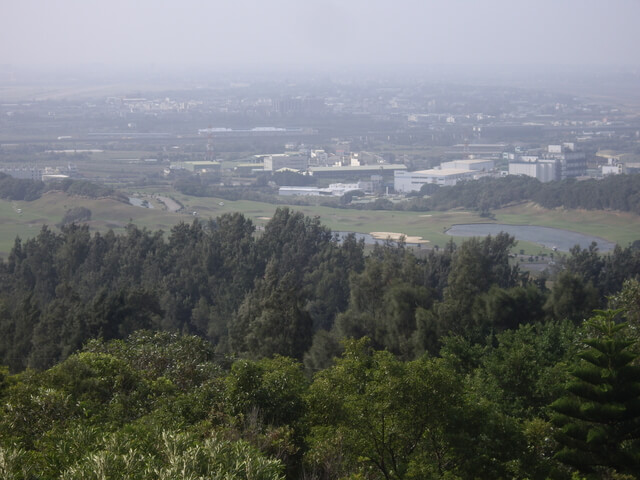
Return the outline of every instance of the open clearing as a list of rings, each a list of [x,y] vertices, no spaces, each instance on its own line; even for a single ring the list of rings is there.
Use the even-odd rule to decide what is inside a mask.
[[[495,219],[488,219],[468,211],[429,212],[377,211],[338,209],[320,206],[290,206],[310,217],[319,217],[322,223],[334,231],[379,232],[416,237],[431,246],[443,246],[453,238],[455,242],[462,242],[462,238],[448,236],[445,231],[455,224],[480,223],[497,223],[545,226],[564,229],[601,237],[624,246],[640,238],[640,216],[624,212],[568,210],[547,210],[533,204],[525,204],[494,211]],[[181,221],[192,222],[195,210],[199,219],[215,218],[225,213],[241,212],[257,225],[264,225],[273,215],[278,206],[264,203],[248,201],[232,201],[216,198],[191,197],[169,190],[163,193],[155,189],[147,192],[142,187],[141,194],[170,196],[184,205],[183,211],[174,213],[158,208],[150,209],[129,205],[109,199],[89,199],[69,196],[60,192],[50,192],[34,202],[13,202],[0,199],[0,255],[6,256],[12,246],[17,235],[24,239],[34,237],[45,223],[54,229],[68,209],[79,206],[87,207],[93,212],[89,224],[92,230],[104,232],[110,229],[122,232],[128,223],[133,223],[142,228],[167,231]],[[517,250],[523,249],[527,254],[535,254],[542,251],[550,251],[532,243],[518,242]]]

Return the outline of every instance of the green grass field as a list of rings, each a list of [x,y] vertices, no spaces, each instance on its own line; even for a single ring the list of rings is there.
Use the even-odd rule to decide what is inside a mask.
[[[161,191],[141,188],[135,191],[157,208],[151,209],[132,206],[109,199],[88,199],[68,196],[59,192],[50,192],[34,202],[15,202],[0,200],[0,255],[6,256],[12,246],[17,235],[24,239],[36,236],[44,223],[54,229],[68,209],[83,205],[92,211],[92,218],[89,224],[94,231],[121,230],[130,222],[147,229],[168,231],[180,221],[191,222],[195,211],[200,219],[214,218],[224,213],[241,212],[257,225],[264,225],[277,209],[276,205],[247,201],[230,201],[213,198],[190,197],[171,190]],[[445,231],[454,224],[469,223],[487,223],[488,219],[468,211],[423,212],[369,211],[339,209],[317,206],[292,207],[308,216],[319,217],[323,224],[335,231],[376,232],[392,232],[421,237],[427,242],[424,247],[443,246],[452,238],[459,243],[462,239],[446,235]],[[598,236],[625,246],[640,238],[640,216],[617,212],[569,210],[546,210],[531,204],[526,204],[495,211],[495,223],[547,226]],[[153,198],[152,194],[171,196],[185,206],[184,213],[172,213],[162,209],[162,204]],[[538,245],[520,241],[515,250],[523,249],[528,256],[550,251]]]
[[[182,214],[173,214],[157,209],[149,209],[128,205],[109,199],[89,199],[69,196],[59,192],[49,192],[38,200],[30,202],[13,202],[4,200],[0,201],[0,255],[6,256],[12,246],[17,235],[24,239],[36,236],[44,224],[56,230],[58,224],[68,209],[79,206],[83,206],[92,210],[92,219],[88,222],[92,230],[103,232],[112,229],[121,232],[128,223],[132,222],[152,230],[167,230],[182,220],[190,220],[189,216]]]

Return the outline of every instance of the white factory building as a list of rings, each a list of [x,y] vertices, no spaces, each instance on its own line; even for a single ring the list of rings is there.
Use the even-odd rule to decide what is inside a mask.
[[[472,170],[456,169],[451,168],[447,169],[436,169],[422,170],[410,172],[398,171],[394,172],[394,188],[397,193],[406,193],[415,191],[419,191],[424,184],[436,184],[442,186],[453,186],[459,181],[469,179],[473,179],[477,172]]]
[[[494,161],[490,159],[465,159],[461,160],[455,160],[447,162],[442,162],[440,167],[443,169],[457,169],[477,171],[484,171],[486,172],[492,170],[494,167]]]
[[[424,184],[434,184],[442,186],[452,186],[461,181],[476,178],[480,172],[484,172],[494,169],[494,164],[493,160],[481,159],[471,159],[467,160],[456,160],[448,162],[443,162],[439,168],[426,170],[420,170],[411,172],[401,171],[394,172],[394,188],[397,193],[405,193],[419,191]]]
[[[308,167],[308,156],[300,154],[272,154],[264,157],[264,171],[277,171],[285,168],[300,171],[306,171]]]
[[[558,175],[557,171],[558,171],[557,161],[552,159],[542,159],[535,156],[522,156],[517,159],[519,160],[509,162],[509,169],[508,171],[510,175],[524,175],[536,178],[542,182],[547,182],[556,180]]]
[[[330,184],[328,188],[323,188],[311,186],[283,186],[279,187],[279,195],[284,196],[341,196],[350,191],[362,190],[362,186],[358,183],[345,184],[343,183],[338,183],[334,184]]]

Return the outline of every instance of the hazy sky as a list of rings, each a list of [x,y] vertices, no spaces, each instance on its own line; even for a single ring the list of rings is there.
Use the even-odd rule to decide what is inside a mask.
[[[264,0],[0,0],[0,65],[29,66],[79,66],[99,64],[117,67],[155,67],[191,66],[207,68],[222,66],[258,67],[269,65],[288,67],[316,66],[320,70],[349,65],[382,66],[388,64],[429,65],[496,64],[640,65],[640,0]]]

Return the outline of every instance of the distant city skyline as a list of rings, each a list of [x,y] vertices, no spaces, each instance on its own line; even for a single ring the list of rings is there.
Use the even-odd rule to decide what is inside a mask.
[[[314,67],[319,70],[346,67],[379,67],[401,65],[420,67],[439,64],[456,65],[563,65],[640,66],[639,44],[640,32],[636,24],[640,17],[640,0],[533,0],[435,1],[401,0],[393,4],[381,0],[315,1],[303,2],[291,0],[216,2],[197,0],[136,0],[58,0],[54,2],[39,0],[6,0],[0,8],[0,66],[58,68],[109,67],[124,69],[156,68],[163,70],[186,67],[205,68],[299,68]]]

